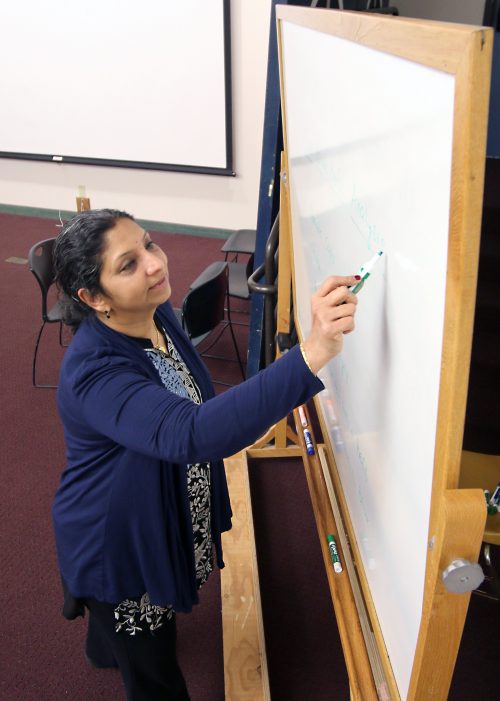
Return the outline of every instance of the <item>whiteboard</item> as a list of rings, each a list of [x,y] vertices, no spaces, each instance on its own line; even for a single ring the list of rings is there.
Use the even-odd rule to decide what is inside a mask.
[[[149,0],[145,3],[128,0],[88,0],[83,4],[62,0],[21,0],[2,7],[2,40],[0,44],[0,93],[2,97],[0,156],[83,163],[232,174],[229,0]]]
[[[320,400],[333,445],[336,462],[370,590],[401,698],[407,697],[422,611],[440,379],[447,266],[455,76],[312,29],[281,21],[282,71],[294,256],[296,310],[302,337],[310,330],[310,292],[330,274],[353,274],[380,249],[385,253],[359,295],[355,333],[345,337],[344,351],[319,374],[326,387]]]

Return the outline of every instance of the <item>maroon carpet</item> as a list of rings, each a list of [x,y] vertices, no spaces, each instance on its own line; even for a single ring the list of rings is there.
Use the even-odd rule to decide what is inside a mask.
[[[249,472],[256,542],[258,546],[258,560],[271,695],[273,700],[294,701],[348,701],[350,697],[348,679],[311,504],[309,499],[307,483],[301,458],[284,460],[252,460],[249,465]]]

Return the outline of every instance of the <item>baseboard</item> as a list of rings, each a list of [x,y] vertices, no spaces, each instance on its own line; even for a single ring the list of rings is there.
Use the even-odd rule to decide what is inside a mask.
[[[208,227],[204,227],[148,220],[138,218],[137,221],[141,226],[151,231],[160,232],[166,232],[194,236],[227,239],[235,230]],[[50,209],[4,204],[0,204],[0,213],[11,214],[22,216],[52,219],[59,220],[60,218],[64,221],[74,216],[76,211]]]

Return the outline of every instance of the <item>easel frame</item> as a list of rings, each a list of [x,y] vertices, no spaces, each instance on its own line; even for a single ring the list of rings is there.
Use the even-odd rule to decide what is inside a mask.
[[[399,20],[397,33],[385,18],[350,13],[278,7],[277,12],[279,45],[281,41],[281,21],[286,20],[320,31],[326,31],[374,48],[454,74],[457,78],[453,148],[450,236],[441,378],[423,611],[407,700],[447,698],[471,593],[453,595],[444,586],[440,575],[450,562],[459,557],[471,561],[477,561],[486,515],[481,490],[457,490],[472,333],[481,211],[486,131],[476,127],[486,122],[492,35],[489,30],[413,20]],[[401,699],[390,664],[365,577],[359,567],[360,557],[331,446],[319,450],[327,467],[324,473],[317,455],[311,460],[303,447],[304,462],[349,676],[352,699]],[[360,574],[360,584],[386,683],[374,678],[369,671],[370,651],[359,627],[346,624],[345,611],[354,611],[353,586],[342,587],[341,578],[332,574],[325,542],[326,533],[338,534],[345,527]],[[280,261],[278,307],[278,332],[288,333],[290,324],[290,285],[295,295],[286,148],[286,118],[283,114],[285,151],[282,164],[280,223]],[[331,489],[337,494],[342,523],[334,525],[332,505],[328,496],[328,474],[331,479]],[[439,36],[439,52],[433,40],[437,32]]]

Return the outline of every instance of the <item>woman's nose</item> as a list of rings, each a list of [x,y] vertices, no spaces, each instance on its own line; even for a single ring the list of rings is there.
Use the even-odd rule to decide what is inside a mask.
[[[148,274],[154,274],[158,272],[162,268],[162,264],[158,257],[152,253],[146,252],[147,259],[146,260],[146,270]]]
[[[146,267],[145,265],[147,275],[156,275],[161,269],[161,263],[158,259],[153,256],[149,256],[146,262]]]

